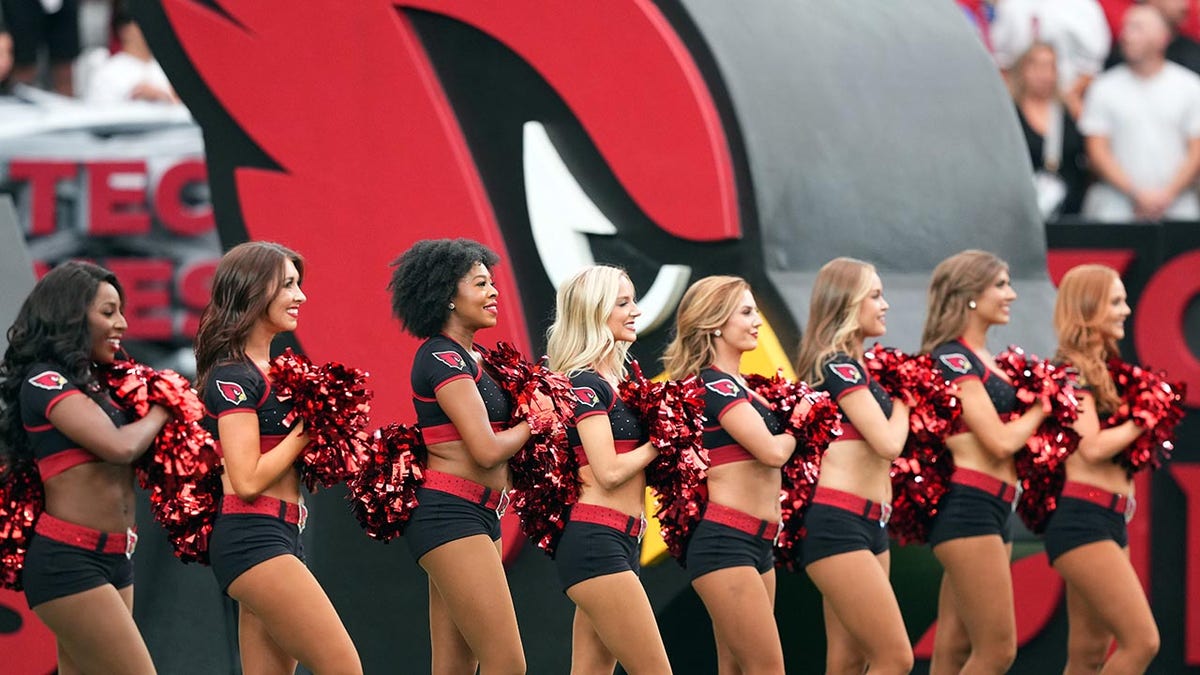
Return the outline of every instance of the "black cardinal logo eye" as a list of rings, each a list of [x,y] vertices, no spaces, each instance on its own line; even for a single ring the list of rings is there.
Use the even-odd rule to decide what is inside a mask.
[[[953,371],[962,374],[964,374],[970,371],[970,362],[964,355],[955,353],[943,355],[939,357],[942,362]]]
[[[600,402],[598,396],[592,388],[588,387],[577,387],[572,389],[581,404],[590,407],[597,405]]]
[[[829,367],[831,371],[843,380],[849,383],[857,383],[861,381],[862,377],[858,368],[851,364],[830,364]]]
[[[247,397],[242,386],[239,384],[231,382],[216,380],[216,384],[220,394],[225,400],[234,405],[239,405],[247,401]]]
[[[40,388],[48,390],[62,390],[67,381],[65,377],[57,372],[48,370],[41,373],[29,379],[30,383]]]
[[[461,370],[465,369],[465,361],[459,353],[452,351],[443,351],[439,352],[433,352],[433,356],[446,365],[453,368]]]
[[[705,384],[707,388],[723,396],[730,397],[735,397],[738,392],[738,386],[731,380],[727,379],[724,379]]]

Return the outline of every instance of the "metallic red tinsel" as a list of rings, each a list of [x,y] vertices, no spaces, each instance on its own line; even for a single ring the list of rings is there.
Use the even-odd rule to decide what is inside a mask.
[[[929,528],[946,491],[954,468],[953,459],[941,441],[954,427],[962,413],[956,387],[948,383],[929,354],[913,355],[877,344],[863,356],[868,371],[891,397],[902,400],[910,407],[909,434],[902,452],[893,463],[890,473],[893,488],[892,513],[888,523],[889,534],[902,544],[922,543],[927,540]]]
[[[204,406],[186,378],[171,370],[157,371],[143,364],[127,360],[114,362],[99,374],[115,403],[143,418],[153,405],[159,405],[171,412],[171,417],[157,435],[150,449],[134,465],[138,483],[150,493],[151,510],[155,518],[164,528],[177,556],[183,561],[208,564],[208,542],[222,490],[220,478],[223,470],[212,436],[198,424],[205,414]]]
[[[836,404],[827,393],[814,390],[805,382],[787,380],[780,371],[770,378],[755,374],[744,375],[748,386],[765,399],[782,420],[786,431],[797,438],[796,450],[782,468],[781,505],[782,527],[775,544],[776,565],[791,571],[798,571],[802,567],[800,544],[805,535],[804,515],[811,501],[819,476],[821,460],[829,444],[842,434],[841,417]]]
[[[319,485],[328,487],[347,480],[361,470],[372,439],[366,430],[373,393],[366,385],[368,374],[359,369],[346,366],[338,362],[330,362],[318,367],[304,355],[294,353],[290,348],[273,360],[268,375],[280,401],[291,400],[294,407],[283,423],[288,426],[298,418],[304,421],[304,432],[313,440],[297,460],[302,479],[311,493]]]
[[[1175,429],[1183,417],[1186,386],[1185,382],[1170,383],[1164,370],[1157,372],[1112,358],[1107,365],[1121,399],[1120,407],[1105,421],[1106,426],[1118,425],[1130,419],[1146,431],[1114,458],[1114,462],[1125,468],[1129,477],[1146,468],[1156,469],[1169,459],[1174,448]]]
[[[27,460],[0,460],[0,587],[18,591],[22,590],[21,576],[26,552],[37,520],[44,508],[44,492],[38,471],[33,461]]]
[[[654,491],[658,504],[656,516],[660,524],[662,537],[671,555],[683,563],[688,537],[701,517],[706,499],[705,479],[709,456],[703,445],[704,407],[704,390],[697,377],[657,382],[647,380],[637,362],[630,363],[630,377],[620,385],[619,394],[623,402],[640,417],[652,444],[660,453],[645,469],[647,486]]]
[[[402,534],[407,523],[418,503],[416,492],[425,479],[424,471],[427,465],[427,453],[419,430],[411,425],[391,424],[375,432],[372,445],[360,470],[348,480],[348,498],[353,512],[368,536],[385,542]]]
[[[480,349],[484,366],[513,400],[511,423],[527,421],[531,427],[532,437],[509,461],[513,486],[509,504],[520,518],[523,530],[533,543],[552,557],[567,519],[570,507],[578,500],[581,488],[578,459],[568,446],[565,425],[572,415],[577,401],[569,380],[565,375],[550,370],[540,363],[530,363],[510,344],[501,341],[491,350]],[[550,402],[550,411],[534,411],[534,399]]]
[[[1065,482],[1065,460],[1077,449],[1080,437],[1071,427],[1078,416],[1078,403],[1074,392],[1072,371],[1026,353],[1019,347],[1012,346],[996,357],[996,363],[1016,388],[1020,407],[1009,415],[1005,422],[1018,418],[1036,404],[1047,408],[1048,415],[1023,448],[1014,455],[1019,484],[1022,490],[1016,510],[1026,525],[1033,533],[1042,533],[1057,504],[1057,499]]]

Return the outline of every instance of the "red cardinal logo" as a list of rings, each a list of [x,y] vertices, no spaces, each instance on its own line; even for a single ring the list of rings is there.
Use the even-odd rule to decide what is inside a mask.
[[[595,391],[589,387],[577,387],[572,390],[582,405],[590,407],[595,406],[599,403],[599,398]]]
[[[220,380],[216,380],[216,384],[221,395],[225,400],[234,405],[239,405],[248,400],[243,388],[240,384]]]
[[[858,383],[862,381],[862,375],[858,367],[852,364],[830,364],[829,367],[831,371],[843,380],[849,383]]]
[[[730,397],[735,397],[738,392],[738,387],[731,379],[722,379],[717,381],[705,384],[707,388],[723,396]]]
[[[67,381],[66,377],[55,371],[47,370],[29,379],[30,383],[40,388],[48,390],[62,390]]]
[[[461,370],[465,369],[465,362],[460,353],[453,351],[443,351],[439,352],[433,352],[433,356],[443,363],[450,367]]]
[[[971,370],[970,361],[962,354],[955,353],[943,355],[939,357],[942,362],[953,371],[962,374],[968,373]]]

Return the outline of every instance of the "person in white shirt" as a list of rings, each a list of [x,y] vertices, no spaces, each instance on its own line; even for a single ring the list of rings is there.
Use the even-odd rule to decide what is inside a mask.
[[[1090,165],[1101,181],[1092,186],[1085,198],[1082,211],[1085,218],[1108,221],[1200,220],[1200,202],[1194,185],[1200,169],[1200,76],[1164,58],[1171,31],[1164,17],[1152,7],[1140,5],[1127,10],[1119,40],[1126,62],[1100,75],[1088,91],[1078,127],[1085,136]]]
[[[121,45],[121,50],[111,56],[91,75],[83,99],[89,103],[113,103],[127,101],[145,101],[172,104],[178,104],[179,100],[162,69],[154,58],[139,27],[132,17],[118,9],[114,11],[113,23],[115,32]]]

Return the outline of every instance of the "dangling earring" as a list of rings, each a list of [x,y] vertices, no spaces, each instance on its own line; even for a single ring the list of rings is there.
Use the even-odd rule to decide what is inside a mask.
[[[968,303],[968,307],[972,310],[976,309],[977,305],[975,301],[971,299]]]
[[[455,304],[452,302],[450,302],[448,306],[449,308],[449,310],[453,311],[455,308]]]
[[[719,338],[722,334],[722,332],[720,329],[716,329],[713,333],[714,336]]]

